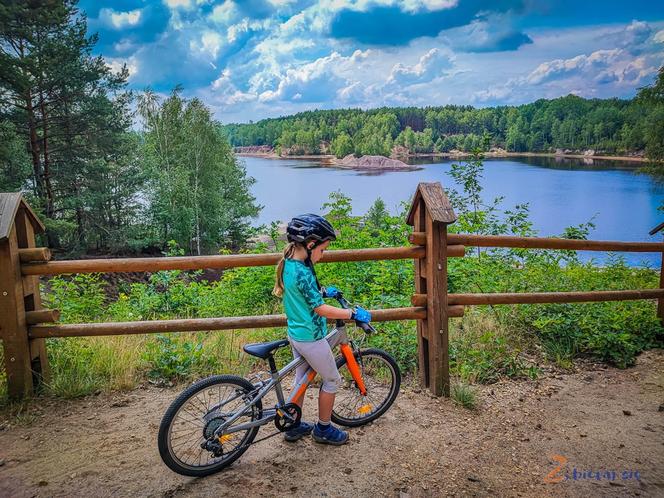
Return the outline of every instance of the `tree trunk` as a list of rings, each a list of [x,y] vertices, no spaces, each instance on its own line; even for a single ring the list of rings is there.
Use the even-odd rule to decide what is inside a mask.
[[[30,148],[33,166],[33,172],[36,189],[36,193],[43,205],[44,209],[46,208],[43,181],[42,170],[40,158],[40,151],[34,115],[34,109],[32,105],[32,96],[29,89],[25,97],[28,125]]]

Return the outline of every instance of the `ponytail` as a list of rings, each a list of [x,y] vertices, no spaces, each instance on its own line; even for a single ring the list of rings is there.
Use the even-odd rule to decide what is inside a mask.
[[[276,270],[275,283],[272,294],[278,297],[282,297],[284,289],[283,276],[283,272],[284,262],[286,258],[290,258],[293,254],[297,245],[293,242],[289,242],[284,248],[283,255],[279,262],[278,262]]]

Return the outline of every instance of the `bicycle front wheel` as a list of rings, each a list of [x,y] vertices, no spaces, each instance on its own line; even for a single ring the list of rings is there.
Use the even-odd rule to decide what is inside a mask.
[[[344,356],[340,356],[337,360],[337,367],[342,378],[342,384],[337,392],[334,407],[331,418],[333,422],[343,426],[356,427],[369,423],[384,414],[394,402],[399,392],[401,381],[401,374],[396,360],[382,349],[367,349],[354,352],[366,389],[366,395],[362,395],[351,375]]]

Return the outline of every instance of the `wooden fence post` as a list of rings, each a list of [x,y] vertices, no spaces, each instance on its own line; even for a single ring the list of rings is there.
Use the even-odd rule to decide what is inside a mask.
[[[659,298],[657,302],[657,316],[659,317],[661,325],[664,325],[664,298]],[[660,275],[659,288],[664,290],[664,252],[662,252],[662,255],[660,269]]]
[[[421,385],[437,396],[443,395],[450,396],[449,366],[448,321],[449,316],[447,294],[447,259],[448,255],[447,234],[447,225],[455,221],[456,217],[440,183],[419,183],[406,222],[414,227],[414,233],[425,233],[424,245],[426,249],[426,257],[415,261],[415,294],[426,294],[427,318],[417,322],[419,376]]]
[[[7,374],[8,394],[10,398],[17,399],[32,394],[34,387],[48,376],[49,372],[44,339],[29,339],[26,313],[41,310],[41,302],[38,276],[22,276],[21,271],[21,260],[42,260],[50,256],[50,251],[21,251],[35,247],[35,234],[44,232],[44,226],[19,193],[0,193],[0,337],[3,343],[5,369]]]

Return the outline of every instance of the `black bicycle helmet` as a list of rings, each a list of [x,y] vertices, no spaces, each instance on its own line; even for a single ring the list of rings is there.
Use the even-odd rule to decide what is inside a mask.
[[[287,240],[290,242],[297,242],[303,244],[313,240],[316,242],[314,247],[319,245],[328,240],[336,240],[336,235],[333,227],[324,217],[311,213],[307,213],[295,217],[290,221],[287,227]]]

